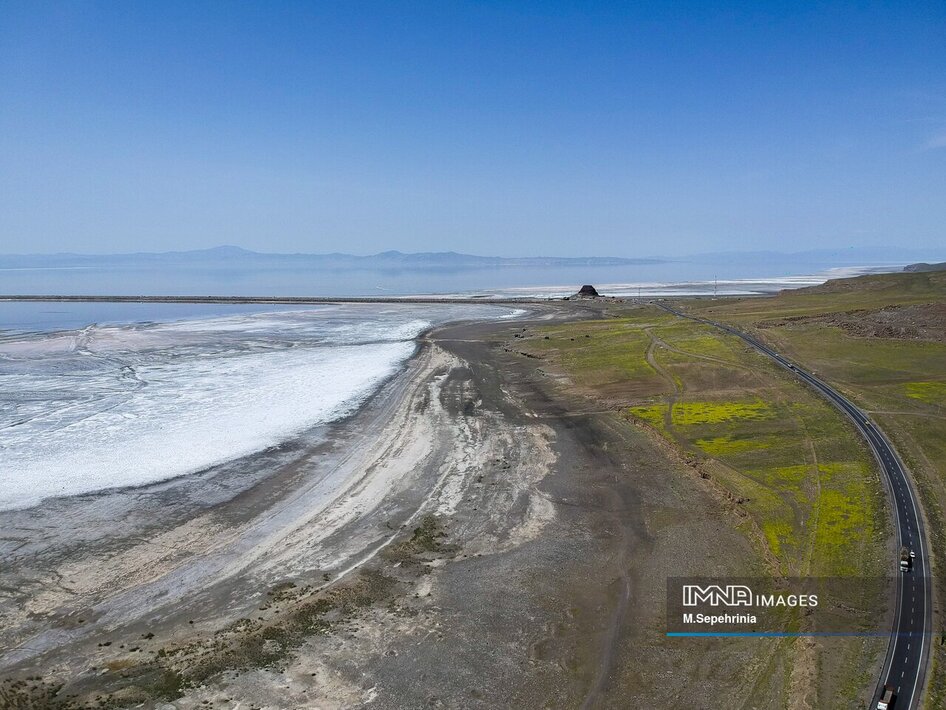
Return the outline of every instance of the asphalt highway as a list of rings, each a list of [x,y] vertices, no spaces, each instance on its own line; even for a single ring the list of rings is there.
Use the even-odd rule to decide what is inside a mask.
[[[898,575],[897,596],[890,638],[884,664],[869,708],[875,709],[885,686],[889,684],[895,691],[895,700],[891,707],[897,710],[911,710],[919,706],[929,661],[932,624],[932,598],[927,539],[915,492],[903,464],[885,436],[868,416],[831,387],[748,334],[725,324],[689,315],[662,303],[654,303],[670,313],[718,328],[737,337],[764,354],[811,386],[849,417],[870,446],[885,476],[896,522],[898,541],[898,556],[891,563],[890,573]],[[915,555],[909,572],[899,572],[899,547],[908,547]]]

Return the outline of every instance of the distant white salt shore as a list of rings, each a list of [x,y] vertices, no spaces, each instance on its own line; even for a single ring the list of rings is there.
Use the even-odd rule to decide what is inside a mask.
[[[600,295],[619,297],[642,297],[729,296],[767,295],[783,290],[819,285],[831,279],[846,278],[872,273],[884,273],[902,270],[904,264],[887,266],[855,266],[834,268],[807,275],[778,276],[767,278],[726,279],[680,281],[650,281],[615,283],[594,283]],[[487,300],[491,298],[560,298],[575,294],[579,285],[568,284],[564,285],[536,285],[463,293],[437,294],[445,298],[466,298]]]

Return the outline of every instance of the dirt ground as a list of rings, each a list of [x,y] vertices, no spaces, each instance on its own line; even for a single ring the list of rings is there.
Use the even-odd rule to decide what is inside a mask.
[[[428,335],[407,370],[390,381],[359,414],[279,447],[195,475],[149,487],[50,501],[32,510],[0,513],[0,707],[293,708],[533,708],[715,708],[719,697],[746,699],[742,707],[784,707],[784,699],[768,691],[784,685],[775,650],[788,641],[669,639],[663,633],[667,576],[745,574],[760,562],[738,526],[740,517],[683,461],[609,410],[598,411],[511,346],[527,322],[451,325]]]

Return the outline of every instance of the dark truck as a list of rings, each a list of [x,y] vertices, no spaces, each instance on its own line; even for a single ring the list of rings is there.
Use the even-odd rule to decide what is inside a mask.
[[[912,561],[912,554],[909,548],[905,547],[901,547],[900,554],[900,567],[901,571],[905,572],[910,570]]]

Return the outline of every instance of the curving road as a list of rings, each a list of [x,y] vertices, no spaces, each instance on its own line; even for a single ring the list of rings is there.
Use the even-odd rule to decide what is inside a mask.
[[[895,689],[895,700],[892,706],[895,710],[911,710],[919,706],[929,661],[932,623],[931,576],[929,572],[928,543],[915,492],[903,464],[885,436],[867,416],[834,389],[751,336],[730,326],[684,313],[662,303],[653,304],[675,315],[716,327],[739,338],[797,376],[816,390],[849,417],[869,444],[885,475],[896,519],[898,543],[911,549],[915,554],[911,571],[899,573],[899,558],[893,561],[891,569],[899,576],[894,618],[885,661],[869,708],[874,709],[886,683]]]

